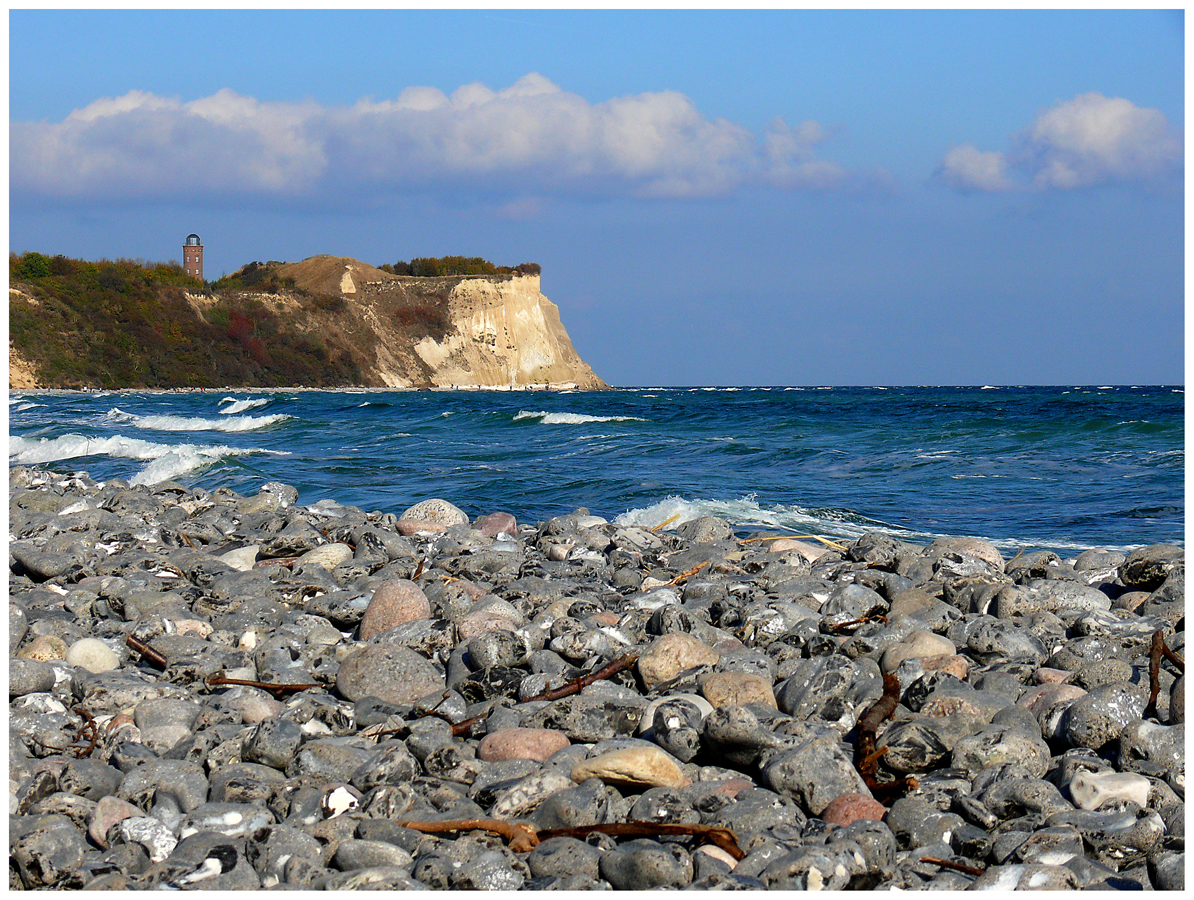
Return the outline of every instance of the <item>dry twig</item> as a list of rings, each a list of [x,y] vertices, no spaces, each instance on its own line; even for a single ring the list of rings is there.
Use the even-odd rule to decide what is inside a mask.
[[[552,837],[567,836],[582,839],[593,832],[613,836],[691,836],[703,839],[723,849],[737,860],[743,859],[746,855],[738,845],[736,835],[728,828],[708,825],[642,822],[611,823],[538,831],[525,824],[493,819],[460,819],[440,821],[407,821],[394,823],[399,826],[427,833],[435,833],[482,830],[498,835],[507,840],[511,850],[521,853],[530,851],[541,842]]]
[[[528,852],[540,843],[538,833],[528,825],[495,819],[458,819],[441,821],[399,821],[395,825],[426,833],[436,833],[481,830],[496,834],[507,840],[511,850],[518,852]]]
[[[742,539],[738,543],[768,542],[788,539],[793,540],[815,540],[832,549],[840,551],[844,551],[848,548],[840,543],[817,535],[779,535]]]
[[[606,679],[633,666],[638,657],[637,653],[620,658],[593,672],[573,680],[557,688],[549,689],[519,702],[524,703],[536,701],[552,701],[578,693],[585,687],[597,681]],[[488,712],[452,724],[452,735],[457,736],[467,735],[472,726],[487,718]]]
[[[666,587],[678,586],[682,581],[690,577],[698,572],[703,568],[709,565],[709,560],[700,563],[696,566],[678,575],[670,581],[662,586]]]
[[[325,685],[312,683],[306,684],[281,684],[241,679],[228,678],[221,675],[213,675],[206,678],[206,684],[210,686],[231,685],[239,685],[259,688],[271,692],[279,697],[285,694],[299,692],[310,689],[323,689]]]
[[[84,717],[85,721],[79,730],[76,741],[81,740],[86,731],[90,730],[89,745],[84,748],[76,748],[75,753],[76,758],[89,757],[98,744],[99,736],[98,726],[89,712],[83,706],[76,706],[72,710]]]
[[[521,702],[544,701],[551,701],[578,693],[585,687],[597,681],[607,679],[620,672],[632,667],[638,658],[638,654],[629,654],[613,661],[598,670],[573,680],[557,688],[546,690],[541,693],[528,698]]]
[[[928,863],[977,877],[984,874],[986,870],[963,864],[941,859],[934,857],[921,857],[921,862]]]
[[[138,653],[149,662],[158,668],[165,669],[168,664],[166,658],[160,653],[138,639],[131,635],[127,635],[125,642],[128,647]]]
[[[1156,704],[1160,688],[1160,668],[1161,660],[1165,659],[1178,668],[1179,672],[1184,673],[1184,660],[1170,649],[1166,644],[1161,630],[1157,630],[1153,634],[1149,657],[1150,694],[1143,714],[1145,718],[1158,716]]]
[[[899,701],[899,683],[894,675],[887,673],[884,677],[884,693],[858,720],[859,733],[855,759],[856,767],[871,793],[879,800],[916,787],[917,781],[911,776],[888,782],[878,782],[878,760],[888,751],[887,747],[876,748],[876,732],[880,725],[894,713]]]

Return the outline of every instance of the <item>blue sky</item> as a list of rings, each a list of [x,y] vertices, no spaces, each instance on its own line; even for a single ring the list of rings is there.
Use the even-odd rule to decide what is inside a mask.
[[[194,11],[10,11],[10,249],[100,258],[178,259],[187,232],[202,234],[208,278],[256,259],[296,260],[323,252],[377,264],[426,255],[482,255],[500,264],[541,263],[543,284],[582,356],[611,384],[789,384],[1174,383],[1183,382],[1184,200],[1184,23],[1181,11]]]

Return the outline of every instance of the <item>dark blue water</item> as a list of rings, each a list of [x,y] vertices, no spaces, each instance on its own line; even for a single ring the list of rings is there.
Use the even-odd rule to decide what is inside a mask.
[[[322,499],[395,513],[428,496],[442,496],[474,515],[502,509],[530,523],[583,506],[598,515],[654,526],[675,515],[721,514],[743,528],[758,525],[843,539],[878,529],[921,543],[941,534],[983,536],[1008,549],[1035,547],[1072,552],[1094,546],[1122,548],[1157,542],[1184,543],[1184,392],[1170,387],[636,389],[589,393],[504,392],[276,391],[169,393],[10,393],[10,462],[148,483],[169,478],[186,485],[253,493],[267,480],[295,484],[305,505]]]

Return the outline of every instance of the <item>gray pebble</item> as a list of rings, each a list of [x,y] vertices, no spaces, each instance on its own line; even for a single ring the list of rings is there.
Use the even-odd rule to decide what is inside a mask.
[[[693,875],[693,862],[687,851],[675,844],[661,844],[652,840],[641,839],[624,842],[613,850],[602,855],[599,865],[601,876],[617,890],[647,890],[659,888],[683,888],[691,882]]]

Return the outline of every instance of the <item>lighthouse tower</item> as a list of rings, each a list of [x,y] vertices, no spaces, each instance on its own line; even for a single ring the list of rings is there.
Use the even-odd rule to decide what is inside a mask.
[[[192,233],[186,237],[183,249],[183,266],[186,274],[203,280],[203,247],[199,235]]]

